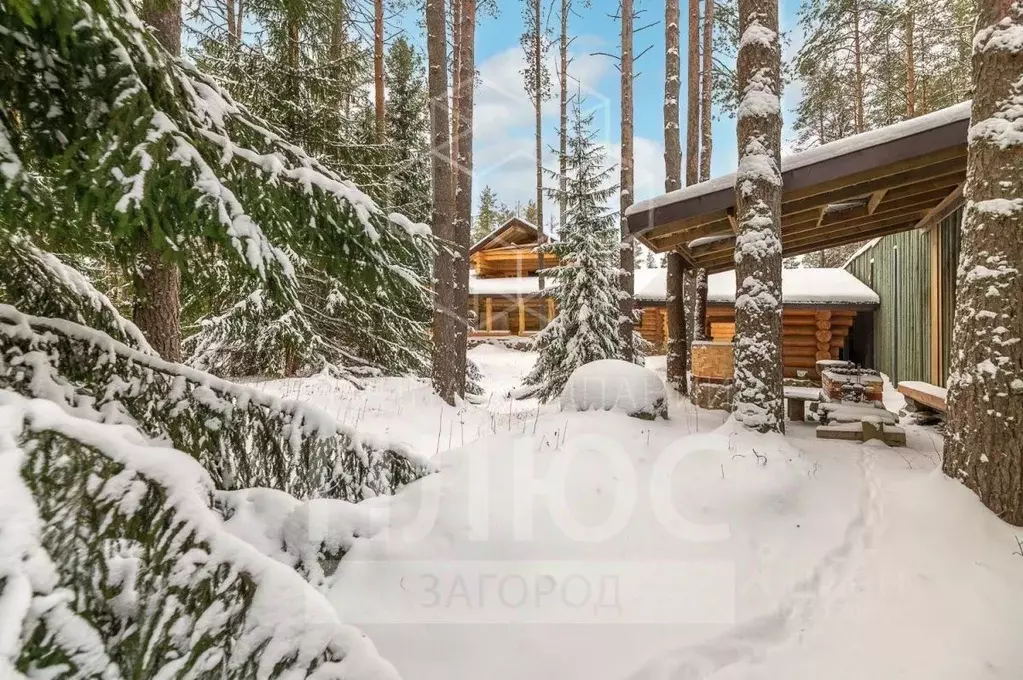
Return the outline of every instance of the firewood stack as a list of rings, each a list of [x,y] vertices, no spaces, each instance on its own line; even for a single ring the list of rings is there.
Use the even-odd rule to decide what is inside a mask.
[[[857,367],[850,362],[830,359],[817,361],[817,369],[821,375],[823,400],[817,406],[816,411],[822,424],[817,429],[817,438],[856,440],[880,439],[891,445],[905,445],[905,432],[897,426],[898,417],[884,408],[883,401],[883,380],[877,371]]]
[[[822,377],[822,388],[829,399],[836,401],[863,403],[883,402],[883,382],[878,372],[872,369],[858,368],[852,365],[842,366],[838,365],[821,366],[826,363],[834,364],[839,362],[826,362],[822,361],[817,364]]]

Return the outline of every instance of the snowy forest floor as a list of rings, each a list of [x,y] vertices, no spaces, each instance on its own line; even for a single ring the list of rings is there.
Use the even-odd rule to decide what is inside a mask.
[[[377,379],[363,392],[324,377],[262,383],[266,391],[311,402],[364,431],[402,440],[437,463],[442,470],[392,496],[359,504],[379,520],[357,540],[333,576],[328,597],[345,622],[360,626],[406,679],[604,678],[1023,678],[1023,548],[1023,532],[999,521],[963,487],[941,476],[941,438],[933,428],[907,425],[907,448],[817,440],[812,424],[788,424],[787,436],[756,436],[737,431],[721,413],[700,410],[678,398],[670,406],[670,420],[647,422],[608,412],[570,413],[505,396],[530,368],[534,355],[486,345],[469,352],[484,374],[485,404],[452,408],[437,400],[426,383],[403,379]],[[889,409],[898,411],[902,398],[888,386]],[[663,375],[664,357],[654,357],[647,364]]]

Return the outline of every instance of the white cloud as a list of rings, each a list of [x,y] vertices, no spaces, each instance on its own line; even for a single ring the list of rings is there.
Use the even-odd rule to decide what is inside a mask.
[[[478,65],[479,77],[475,91],[474,122],[474,196],[477,201],[482,186],[490,185],[500,200],[510,205],[535,199],[535,115],[532,100],[524,89],[522,71],[525,65],[525,54],[517,44],[498,53]],[[613,69],[608,58],[591,55],[580,51],[572,55],[570,88],[583,94],[587,106],[595,111],[594,123],[605,142],[608,134],[611,100],[599,94],[602,81]],[[557,156],[550,148],[557,145],[556,129],[558,124],[559,105],[556,82],[551,97],[542,104],[543,150],[543,166],[552,169],[557,167]],[[545,199],[545,221],[558,217],[555,203]],[[598,38],[583,36],[576,40],[576,45],[593,44]],[[551,54],[547,63],[553,79],[556,77],[556,61]],[[545,175],[544,184],[553,184],[553,180]]]

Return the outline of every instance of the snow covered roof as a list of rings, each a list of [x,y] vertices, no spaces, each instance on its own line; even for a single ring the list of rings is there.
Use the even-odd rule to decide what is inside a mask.
[[[965,181],[967,131],[972,107],[969,101],[933,113],[783,157],[781,164],[783,183],[782,246],[785,257],[915,228],[938,218],[962,198],[955,191]],[[715,272],[732,268],[734,260],[734,173],[633,204],[626,212],[629,230],[657,253],[681,248],[692,264]]]
[[[469,281],[469,295],[534,295],[539,292],[538,277],[534,276],[481,278],[471,274]],[[554,282],[548,278],[545,282],[545,288],[550,287]]]
[[[522,245],[535,244],[539,230],[536,225],[514,215],[470,247],[470,255],[482,250],[492,247],[500,247],[512,245]],[[545,234],[544,241],[550,240],[550,236]]]
[[[846,270],[838,268],[801,268],[782,270],[783,305],[842,305],[875,306],[881,301],[876,293]],[[636,300],[661,303],[666,300],[666,268],[636,270],[634,279]],[[711,274],[708,278],[708,303],[719,304],[730,304],[734,302],[736,285],[734,271]]]

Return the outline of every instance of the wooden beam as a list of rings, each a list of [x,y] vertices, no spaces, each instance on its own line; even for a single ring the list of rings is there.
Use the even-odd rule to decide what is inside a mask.
[[[730,233],[730,225],[727,219],[721,219],[669,234],[664,234],[648,239],[652,244],[654,249],[658,252],[669,250],[679,244],[684,245],[693,240],[699,238]],[[644,233],[644,237],[649,236]]]
[[[816,226],[799,225],[782,230],[783,235],[791,235],[825,230],[840,229],[856,226],[869,226],[895,216],[930,210],[942,197],[941,192],[906,198],[897,202],[891,202],[885,205],[872,215],[863,214],[864,210],[858,213],[852,211],[837,213],[833,213],[825,217],[821,224]]]
[[[697,215],[663,224],[646,231],[642,235],[647,238],[652,240],[660,237],[691,229],[720,220],[727,220],[727,210],[719,210],[713,212]]]
[[[549,297],[546,300],[547,305],[548,319],[548,323],[555,318],[555,303],[553,298]]]
[[[832,187],[827,192],[815,193],[808,196],[783,196],[783,213],[807,209],[829,203],[836,203],[857,198],[861,198],[881,189],[893,189],[925,181],[931,178],[959,172],[965,175],[965,146],[959,155],[922,166],[912,164],[892,174],[885,174],[885,168],[880,169],[877,176],[860,181],[854,178],[848,178]]]
[[[796,245],[783,245],[783,256],[787,257],[846,244],[859,242],[876,237],[910,230],[916,219],[892,226],[829,239],[825,241],[815,241],[808,244]]]
[[[689,267],[694,269],[698,268],[694,254],[690,249],[683,245],[679,245],[673,249],[679,254]]]
[[[885,188],[874,192],[870,197],[867,203],[867,213],[871,215],[873,214],[878,206],[884,198],[889,189]]]
[[[492,302],[492,297],[489,297],[484,298],[485,316],[485,330],[488,332],[492,332],[493,328],[492,317],[493,317]]]
[[[738,235],[739,229],[737,221],[735,216],[735,212],[734,208],[729,208],[727,212],[728,212],[728,219],[729,225],[731,229],[734,234]]]
[[[792,235],[782,234],[782,246],[796,247],[803,245],[813,245],[820,243],[829,242],[837,238],[851,237],[853,241],[862,240],[861,234],[907,223],[913,223],[925,212],[924,208],[897,214],[875,222],[861,225],[844,226],[839,228],[823,227],[818,231],[812,232],[804,232]]]
[[[955,189],[921,219],[915,226],[916,229],[930,229],[946,217],[962,202],[963,196],[964,183],[960,183]]]
[[[526,329],[525,318],[525,306],[523,297],[519,296],[517,300],[519,327],[518,335],[523,335]]]

